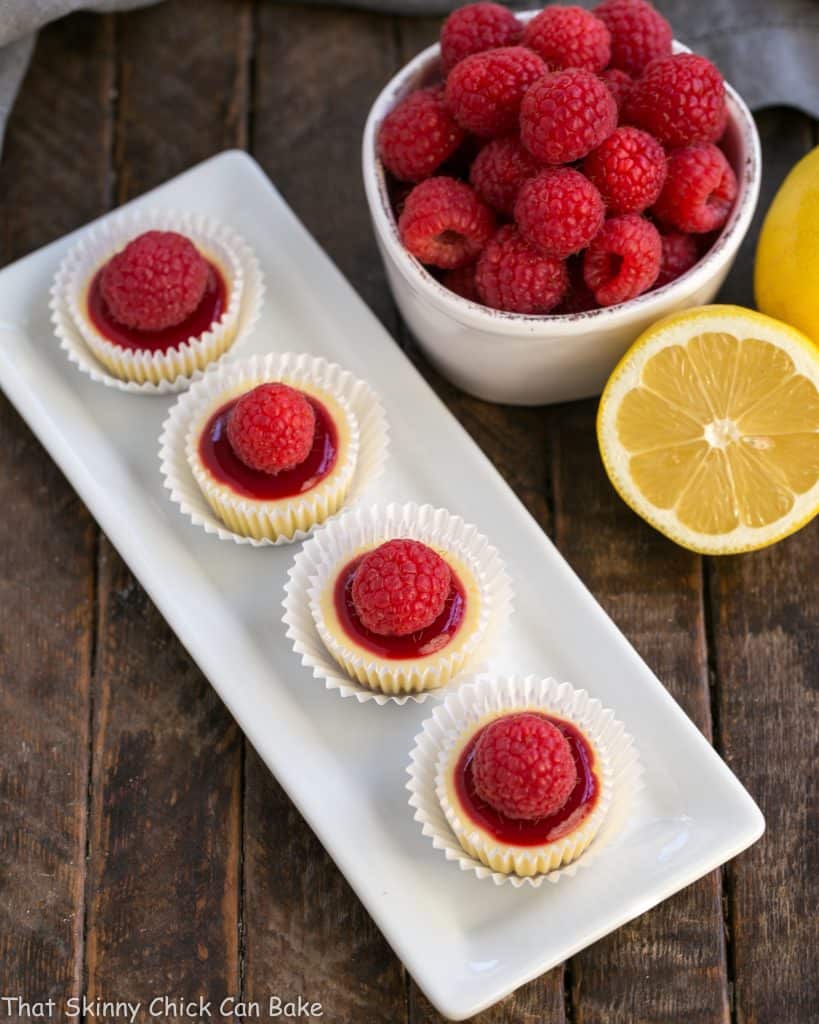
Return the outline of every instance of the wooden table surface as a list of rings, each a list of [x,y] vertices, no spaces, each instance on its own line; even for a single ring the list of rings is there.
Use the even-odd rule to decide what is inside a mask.
[[[85,992],[92,998],[146,1000],[154,996],[264,999],[270,994],[319,1000],[332,1024],[431,1024],[438,1019],[324,851],[67,483],[6,400],[0,397],[0,610],[0,994],[60,1000]],[[594,400],[541,409],[506,409],[468,398],[443,382],[418,359],[422,371],[515,489],[591,590],[758,801],[767,819],[767,835],[746,853],[476,1018],[483,1024],[542,1022],[557,1024],[808,1024],[819,1020],[815,953],[818,862],[815,811],[818,531],[815,524],[765,552],[704,560],[665,541],[621,504],[604,477],[593,436]],[[360,136],[367,108],[388,75],[435,36],[438,22],[242,0],[174,0],[155,8],[117,16],[76,15],[44,31],[10,123],[0,171],[1,261],[12,261],[228,146],[252,151],[300,217],[406,350],[417,357],[392,303],[370,229],[359,174]],[[763,211],[788,168],[817,141],[816,124],[793,110],[777,109],[758,115],[764,153]],[[723,296],[750,305],[751,267],[758,218]]]

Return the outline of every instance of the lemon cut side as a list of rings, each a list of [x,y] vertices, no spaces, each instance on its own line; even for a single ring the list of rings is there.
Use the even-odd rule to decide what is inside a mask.
[[[797,330],[761,314],[739,307],[714,305],[675,314],[655,324],[640,336],[616,367],[603,392],[596,424],[602,460],[613,486],[634,511],[680,545],[701,553],[725,554],[762,548],[792,533],[810,521],[819,511],[819,348]]]

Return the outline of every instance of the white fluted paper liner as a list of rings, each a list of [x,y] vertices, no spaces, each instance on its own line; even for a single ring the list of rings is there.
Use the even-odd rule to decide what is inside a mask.
[[[392,504],[352,510],[319,531],[296,556],[285,591],[284,618],[287,634],[304,665],[331,690],[362,702],[373,700],[378,704],[421,702],[467,669],[474,669],[488,653],[512,611],[513,596],[511,583],[497,550],[475,528],[449,512],[429,506]],[[442,553],[457,572],[467,591],[467,616],[452,641],[441,651],[410,663],[385,659],[356,648],[329,626],[321,609],[322,598],[335,583],[339,571],[360,553],[395,537],[419,540]],[[470,612],[470,584],[477,593],[477,612]]]
[[[234,230],[204,215],[157,209],[122,212],[87,230],[64,257],[52,285],[50,297],[51,320],[56,334],[70,361],[95,381],[130,393],[149,394],[178,393],[201,375],[202,371],[252,332],[260,315],[264,290],[261,269],[253,251]],[[148,230],[176,231],[188,237],[208,260],[219,267],[227,286],[226,308],[220,319],[206,332],[164,352],[127,349],[109,342],[95,327],[87,315],[86,302],[87,289],[100,267],[134,238]]]
[[[447,860],[457,861],[461,869],[501,884],[540,886],[545,880],[553,884],[591,864],[622,829],[628,818],[635,795],[642,787],[642,768],[634,742],[614,713],[585,691],[573,688],[569,683],[529,676],[501,677],[481,676],[452,693],[424,723],[410,756],[408,789],[415,820],[421,823],[424,834],[431,838],[434,847],[443,851]],[[460,816],[449,800],[441,773],[464,734],[500,713],[524,710],[545,712],[570,721],[581,730],[595,750],[601,787],[596,807],[576,831],[553,844],[548,859],[557,866],[547,872],[537,870],[539,848],[512,853],[500,843],[496,847]],[[472,851],[463,849],[459,836]],[[494,868],[480,860],[479,852]]]
[[[388,426],[383,406],[370,386],[335,364],[306,354],[263,354],[213,367],[176,401],[163,425],[159,441],[160,470],[171,499],[192,522],[222,540],[256,546],[292,543],[306,539],[317,525],[336,513],[342,506],[358,499],[383,471],[388,449]],[[199,434],[211,414],[232,397],[268,381],[280,381],[315,395],[337,417],[344,417],[347,438],[339,452],[339,460],[333,471],[310,491],[278,503],[262,502],[242,498],[212,479],[195,457]]]

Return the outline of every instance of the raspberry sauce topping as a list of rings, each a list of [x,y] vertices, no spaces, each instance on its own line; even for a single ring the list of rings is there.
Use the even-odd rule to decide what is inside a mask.
[[[213,414],[204,427],[199,442],[199,457],[213,478],[230,488],[240,496],[258,500],[268,501],[292,497],[309,491],[330,473],[336,463],[338,452],[338,433],[331,416],[323,404],[311,396],[305,396],[315,415],[315,430],[312,446],[305,460],[293,468],[273,474],[248,467],[235,453],[228,438],[228,421],[238,399],[231,400]]]
[[[101,271],[96,274],[90,285],[87,301],[88,316],[95,327],[106,340],[124,349],[165,352],[203,334],[222,317],[227,305],[227,286],[221,273],[215,265],[209,263],[207,280],[203,296],[193,312],[180,322],[160,330],[142,330],[126,326],[115,319],[104,299],[100,285]]]
[[[578,827],[594,808],[599,794],[598,782],[592,768],[594,756],[584,736],[575,726],[564,720],[537,712],[529,712],[525,714],[542,718],[556,728],[567,741],[576,773],[576,780],[561,807],[555,812],[533,819],[510,817],[497,810],[478,794],[474,769],[475,747],[493,723],[489,723],[478,731],[468,742],[455,765],[453,782],[458,799],[465,813],[473,823],[503,844],[521,846],[538,846],[561,838]]]
[[[429,625],[412,633],[403,635],[379,635],[366,627],[359,616],[353,596],[353,587],[357,571],[365,556],[359,556],[346,565],[337,576],[334,592],[334,602],[337,618],[344,631],[355,643],[382,658],[398,660],[426,656],[442,650],[455,636],[463,621],[466,608],[466,595],[463,585],[455,572],[450,569],[449,589],[440,612]]]

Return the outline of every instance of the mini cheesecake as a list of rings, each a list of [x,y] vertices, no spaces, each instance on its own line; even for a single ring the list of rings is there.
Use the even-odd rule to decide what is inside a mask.
[[[604,754],[574,722],[539,708],[514,708],[491,712],[462,731],[440,754],[436,772],[436,794],[449,824],[464,851],[496,872],[524,877],[548,873],[577,859],[591,844],[602,825],[610,799],[610,773],[604,770]]]
[[[258,315],[263,288],[257,261],[247,246],[231,229],[201,216],[157,211],[141,216],[118,216],[86,233],[66,255],[52,289],[52,303],[60,309],[91,352],[112,376],[133,385],[158,385],[184,381],[215,361],[252,327]]]
[[[443,686],[472,663],[480,652],[482,635],[486,626],[482,590],[476,569],[457,553],[397,537],[385,543],[369,542],[346,552],[311,595],[311,609],[316,626],[324,645],[349,676],[371,689],[392,694],[420,692]],[[361,608],[361,596],[356,587],[370,557],[395,544],[422,547],[429,554],[421,556],[433,560],[440,559],[447,571],[434,605],[423,618],[410,619],[398,631],[378,613],[378,606],[385,594],[371,590],[369,615]],[[401,579],[397,575],[392,584],[386,585],[403,615],[418,604],[419,593],[400,594]],[[414,587],[415,571],[406,574],[407,588]]]
[[[186,458],[196,481],[216,515],[235,533],[257,539],[290,540],[300,531],[307,531],[338,511],[348,495],[355,471],[359,442],[358,423],[346,400],[318,384],[307,380],[270,382],[261,380],[235,383],[222,390],[211,391],[193,415],[186,440]],[[262,470],[230,436],[231,417],[244,397],[268,385],[283,385],[303,398],[312,410],[314,427],[310,439],[297,463],[275,471]],[[255,440],[264,449],[267,440],[262,436]],[[277,425],[274,415],[271,426]]]

